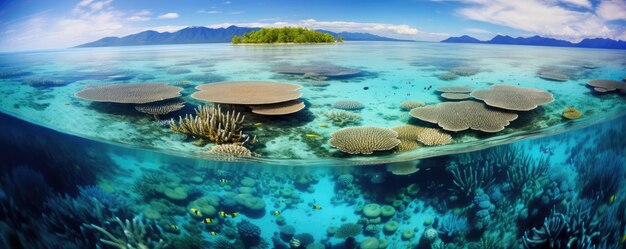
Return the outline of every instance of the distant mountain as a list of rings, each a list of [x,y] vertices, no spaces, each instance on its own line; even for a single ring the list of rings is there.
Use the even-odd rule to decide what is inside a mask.
[[[626,41],[616,40],[601,38],[585,39],[577,43],[574,43],[567,41],[538,36],[526,37],[528,38],[520,37],[515,38],[508,36],[498,35],[487,41],[481,41],[475,38],[466,35],[459,37],[451,37],[440,42],[449,43],[474,43],[497,44],[519,45],[542,46],[569,47],[594,48],[615,49],[626,49]]]
[[[106,37],[96,41],[80,45],[75,47],[97,47],[120,46],[147,45],[176,44],[201,43],[217,43],[230,42],[233,36],[238,35],[242,35],[251,31],[257,30],[260,28],[252,28],[244,27],[230,26],[226,28],[217,28],[215,29],[203,27],[190,27],[182,29],[172,33],[168,32],[159,33],[159,32],[150,30],[122,37]]]
[[[323,33],[327,33],[332,35],[336,38],[340,35],[342,36],[344,40],[349,41],[413,41],[411,40],[403,40],[385,37],[380,36],[367,33],[349,32],[338,32],[340,33],[324,30],[316,30]]]
[[[451,43],[479,43],[483,42],[475,38],[471,37],[467,35],[464,35],[460,37],[451,37],[446,39],[440,42]]]
[[[75,47],[98,47],[121,46],[148,45],[177,44],[204,43],[226,43],[231,42],[232,37],[236,35],[240,36],[249,32],[260,29],[261,28],[239,27],[234,25],[224,28],[189,27],[174,32],[159,32],[150,30],[122,37],[106,37],[96,41],[83,44]],[[403,41],[399,40],[366,33],[362,33],[342,32],[338,33],[322,30],[317,31],[331,34],[336,37],[340,35],[347,41]]]

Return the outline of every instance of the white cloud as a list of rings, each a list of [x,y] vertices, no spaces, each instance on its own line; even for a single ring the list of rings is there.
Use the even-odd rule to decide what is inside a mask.
[[[137,22],[144,21],[148,21],[153,19],[149,16],[152,14],[149,10],[141,10],[141,11],[134,13],[135,14],[127,18],[128,21]]]
[[[458,13],[466,18],[509,27],[520,30],[547,36],[575,41],[588,37],[608,37],[615,36],[615,32],[608,27],[601,18],[592,12],[588,11],[577,11],[564,7],[553,1],[547,0],[530,0],[520,1],[498,0],[463,0],[470,5],[459,9]]]
[[[244,11],[233,11],[229,13],[232,15],[238,15],[244,13]]]
[[[224,4],[231,4],[231,1],[225,1]]]
[[[170,25],[166,26],[160,26],[151,28],[148,30],[153,30],[159,32],[174,32],[188,27],[190,26],[183,26]]]
[[[600,17],[606,20],[626,20],[626,0],[604,0],[598,5],[596,12]]]
[[[177,13],[172,12],[164,14],[163,14],[157,17],[159,19],[174,19],[179,17],[179,14]]]
[[[468,28],[464,30],[471,33],[484,34],[493,33],[491,32],[483,29],[475,28]]]
[[[0,49],[5,50],[16,50],[39,49],[69,47],[96,40],[108,36],[119,36],[141,31],[141,29],[129,26],[122,22],[126,19],[124,13],[116,10],[110,5],[111,1],[84,0],[75,5],[71,13],[62,18],[52,18],[47,15],[50,13],[43,13],[32,16],[22,22],[9,24],[8,29],[15,30],[14,32],[6,33],[0,38]]]
[[[216,10],[198,10],[197,13],[206,14],[218,14],[222,13],[222,11]]]
[[[405,24],[366,23],[339,21],[318,21],[314,19],[307,19],[294,22],[263,22],[241,23],[226,23],[210,25],[208,27],[214,28],[227,27],[232,25],[250,27],[280,27],[289,26],[304,27],[314,29],[321,29],[336,32],[365,32],[378,35],[395,38],[402,39],[429,40],[437,40],[450,35],[443,33],[432,33],[421,31],[418,29]]]

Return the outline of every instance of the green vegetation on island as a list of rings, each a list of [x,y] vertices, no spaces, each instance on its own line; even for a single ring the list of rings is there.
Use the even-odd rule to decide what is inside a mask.
[[[335,38],[330,34],[324,33],[309,29],[298,27],[284,27],[282,28],[262,28],[262,29],[246,33],[242,36],[234,36],[231,41],[233,44],[250,43],[254,44],[257,43],[335,43]],[[337,42],[343,42],[343,38],[339,36]]]

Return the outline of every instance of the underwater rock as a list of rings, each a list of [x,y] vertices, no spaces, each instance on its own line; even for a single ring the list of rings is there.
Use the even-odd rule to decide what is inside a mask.
[[[313,243],[314,241],[314,236],[308,233],[300,233],[302,234],[297,234],[293,236],[293,239],[295,239],[299,241],[301,245],[305,247],[308,245]]]
[[[563,111],[562,116],[564,118],[572,120],[580,118],[582,115],[582,113],[578,110],[576,109],[572,106],[569,107]]]
[[[280,236],[283,241],[288,242],[292,239],[296,232],[296,230],[293,226],[289,225],[287,225],[280,228]]]
[[[166,70],[166,72],[167,74],[176,75],[189,73],[192,72],[188,69],[180,67],[173,67]]]

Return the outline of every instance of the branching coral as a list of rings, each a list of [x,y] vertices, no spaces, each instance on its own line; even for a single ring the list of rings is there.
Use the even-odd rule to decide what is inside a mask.
[[[468,222],[466,217],[459,216],[455,214],[450,214],[452,215],[447,215],[441,219],[438,220],[437,227],[439,233],[444,234],[449,238],[455,235],[461,234],[467,232],[469,227]]]
[[[327,118],[330,121],[335,125],[342,127],[346,125],[354,124],[358,124],[361,120],[360,114],[348,111],[338,110],[339,111],[335,111],[329,112],[324,114]]]
[[[493,177],[494,169],[493,165],[489,164],[483,166],[471,165],[464,165],[461,169],[456,163],[452,163],[447,169],[453,176],[453,182],[456,187],[454,191],[465,194],[467,196],[468,196],[478,189],[487,187],[493,183],[495,179]]]
[[[216,145],[212,147],[211,148],[207,153],[215,155],[221,158],[228,159],[230,160],[239,157],[249,157],[253,156],[252,152],[247,148],[241,145],[233,144],[223,144],[219,145]]]
[[[553,214],[549,217],[546,217],[543,224],[539,229],[535,228],[532,229],[532,233],[525,232],[522,241],[525,248],[568,248],[564,245],[569,241],[567,241],[569,226],[566,221],[567,221],[565,215],[561,214]]]
[[[88,227],[97,231],[105,235],[108,239],[101,238],[99,242],[120,249],[160,249],[165,248],[167,244],[161,237],[156,241],[150,236],[160,237],[160,233],[155,224],[149,225],[147,230],[142,220],[136,217],[132,221],[126,220],[123,223],[117,216],[115,220],[122,230],[124,236],[117,235],[117,236],[103,228],[94,224],[86,225]]]
[[[195,116],[187,114],[184,118],[180,116],[178,122],[172,120],[170,128],[174,131],[198,138],[196,145],[205,145],[208,141],[216,144],[233,143],[246,143],[250,138],[250,136],[242,133],[242,124],[245,117],[238,112],[232,111],[222,112],[220,107],[208,106],[201,106],[195,110],[196,114]],[[253,138],[251,142],[255,140]]]
[[[509,165],[507,172],[507,179],[512,188],[518,191],[523,191],[526,186],[533,185],[537,185],[538,180],[547,175],[549,163],[548,159],[544,158],[540,158],[539,160],[536,160],[530,156],[525,156],[519,159],[518,159],[516,163]]]

